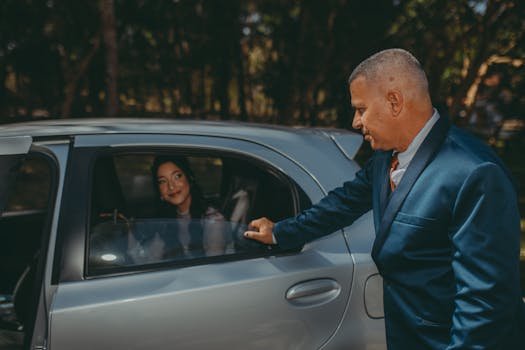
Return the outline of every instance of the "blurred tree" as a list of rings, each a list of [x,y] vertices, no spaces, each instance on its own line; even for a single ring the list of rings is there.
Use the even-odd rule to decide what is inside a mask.
[[[77,91],[79,80],[84,77],[94,56],[98,52],[100,45],[100,35],[96,34],[92,40],[92,47],[80,61],[76,64],[74,68],[70,68],[70,65],[64,61],[63,64],[65,85],[64,90],[64,95],[61,113],[62,117],[71,117],[71,110]]]
[[[421,60],[429,76],[433,100],[439,105],[447,105],[452,116],[457,119],[463,109],[463,117],[470,112],[465,104],[469,89],[478,81],[481,67],[490,63],[494,56],[506,56],[512,58],[523,58],[525,53],[522,44],[525,26],[525,2],[518,0],[460,0],[452,2],[433,0],[422,1],[418,0],[409,0],[404,3],[404,10],[390,28],[390,39],[394,45],[411,49]]]
[[[21,115],[28,118],[33,114],[33,110],[44,107],[52,107],[46,103],[57,92],[47,88],[47,83],[56,79],[59,75],[56,68],[53,64],[56,60],[56,54],[51,47],[52,43],[46,34],[51,27],[46,20],[51,10],[43,3],[26,0],[20,1],[7,0],[1,3],[0,18],[0,75],[3,83],[0,92],[1,105],[0,110],[8,115]]]
[[[397,46],[412,50],[421,60],[429,76],[433,100],[446,112],[449,106],[453,116],[468,115],[478,99],[477,94],[493,64],[517,77],[524,56],[525,2],[518,0],[460,0],[453,2],[433,0],[385,0],[367,1],[329,0],[322,2],[310,0],[220,0],[106,0],[73,2],[62,0],[4,0],[0,6],[0,118],[5,121],[15,118],[93,116],[125,115],[132,116],[161,115],[250,120],[289,124],[349,126],[351,121],[346,80],[353,67],[366,56],[383,48]],[[522,108],[520,78],[507,79],[512,101],[507,105]]]
[[[116,23],[114,11],[114,0],[100,0],[99,4],[101,17],[101,30],[105,48],[106,76],[106,89],[107,93],[106,100],[106,111],[105,116],[112,117],[118,113],[118,104],[119,106],[117,85],[118,73],[118,53],[117,40]],[[98,44],[98,38],[93,47],[95,48]]]
[[[265,89],[274,102],[278,111],[278,123],[298,123],[312,125],[348,125],[349,115],[346,79],[353,66],[368,54],[385,46],[386,32],[397,13],[399,6],[389,0],[370,2],[361,2],[341,0],[332,0],[324,2],[306,0],[304,1],[264,1],[258,2],[260,10],[264,15],[259,27],[260,35],[266,35],[270,51],[263,77]]]
[[[233,79],[233,64],[239,65],[240,49],[241,27],[239,22],[240,16],[240,0],[229,0],[225,1],[211,1],[207,2],[210,13],[210,26],[215,29],[211,30],[210,54],[213,56],[212,61],[215,78],[216,76],[214,87],[219,98],[221,119],[225,120],[230,119],[230,84]],[[241,65],[237,66],[237,71],[242,71],[242,61]]]

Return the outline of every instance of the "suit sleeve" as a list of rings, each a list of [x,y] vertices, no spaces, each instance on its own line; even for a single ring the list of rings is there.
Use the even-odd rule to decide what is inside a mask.
[[[449,233],[452,243],[452,265],[456,286],[450,343],[448,349],[499,349],[510,333],[521,305],[521,297],[519,289],[519,253],[520,239],[519,216],[516,193],[512,184],[501,168],[493,163],[485,163],[478,166],[468,177],[461,187],[454,205],[451,229]]]
[[[310,208],[302,212],[295,217],[278,222],[274,227],[274,234],[278,245],[283,248],[293,248],[302,246],[307,242],[331,233],[338,229],[348,226],[359,217],[372,208],[372,176],[373,158],[371,158],[361,170],[357,172],[355,178],[351,181],[346,182],[341,186],[331,191],[319,202]]]

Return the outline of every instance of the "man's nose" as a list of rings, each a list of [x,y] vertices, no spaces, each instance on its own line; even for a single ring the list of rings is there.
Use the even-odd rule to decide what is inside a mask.
[[[360,129],[362,128],[362,124],[360,116],[359,117],[357,113],[355,113],[354,116],[352,123],[352,127],[355,129]]]

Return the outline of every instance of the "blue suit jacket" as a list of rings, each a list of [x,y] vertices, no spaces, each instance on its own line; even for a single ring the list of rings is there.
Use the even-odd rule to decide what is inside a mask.
[[[412,160],[396,190],[390,194],[388,175],[391,152],[377,152],[356,175],[355,179],[332,191],[316,205],[293,218],[275,224],[274,233],[279,246],[294,247],[349,225],[368,210],[373,209],[376,234],[372,256],[384,280],[384,298],[385,322],[388,349],[525,349],[525,337],[519,339],[525,331],[525,307],[522,301],[519,282],[520,221],[515,187],[505,167],[491,149],[473,137],[450,125],[445,118],[440,118],[422,144]]]

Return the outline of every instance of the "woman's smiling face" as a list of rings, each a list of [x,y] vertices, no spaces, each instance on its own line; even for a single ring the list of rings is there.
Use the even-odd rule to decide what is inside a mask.
[[[175,163],[170,161],[162,164],[158,167],[157,174],[157,181],[160,194],[162,200],[173,205],[177,206],[179,212],[184,213],[188,212],[191,204],[190,184],[186,175]]]

